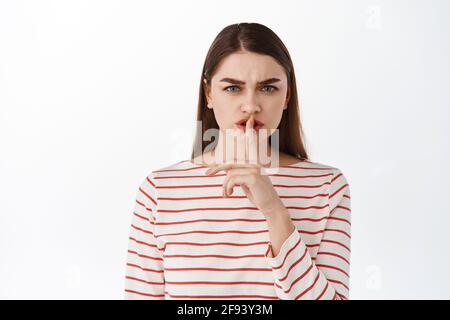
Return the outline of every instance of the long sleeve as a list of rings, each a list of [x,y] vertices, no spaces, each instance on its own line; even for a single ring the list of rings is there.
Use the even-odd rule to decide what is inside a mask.
[[[310,300],[320,299],[329,300],[349,300],[350,245],[350,212],[350,190],[346,178],[339,169],[335,169],[334,174],[330,181],[328,198],[329,208],[329,214],[317,253],[315,261],[311,257],[309,250],[300,235],[297,226],[283,244],[277,256],[273,257],[271,250],[270,243],[265,254],[272,269],[275,291],[279,298],[285,300],[297,300],[301,299]]]
[[[163,258],[154,235],[154,215],[157,210],[157,191],[152,178],[152,173],[144,179],[139,188],[136,197],[129,234],[128,247],[126,262],[125,290],[124,295],[124,299],[164,299],[165,287]]]

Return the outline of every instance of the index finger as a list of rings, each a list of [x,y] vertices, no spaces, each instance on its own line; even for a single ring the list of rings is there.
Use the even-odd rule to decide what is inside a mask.
[[[256,131],[254,128],[254,115],[251,115],[249,119],[246,124],[246,129],[245,133],[246,139],[246,158],[248,163],[252,163],[253,164],[257,163],[257,142]]]

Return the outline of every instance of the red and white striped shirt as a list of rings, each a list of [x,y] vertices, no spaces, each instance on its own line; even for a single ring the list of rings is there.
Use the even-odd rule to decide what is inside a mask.
[[[208,167],[194,164],[189,159],[152,172],[143,180],[137,192],[134,211],[132,215],[125,274],[125,299],[281,299],[285,300],[308,299],[349,299],[350,244],[350,190],[346,178],[339,169],[312,161],[302,161],[292,165],[265,169],[274,187],[289,213],[296,228],[283,244],[277,256],[272,256],[268,226],[264,216],[245,195],[240,186],[235,186],[233,194],[227,198],[222,197],[223,183],[227,172],[221,171],[212,176],[204,175]]]

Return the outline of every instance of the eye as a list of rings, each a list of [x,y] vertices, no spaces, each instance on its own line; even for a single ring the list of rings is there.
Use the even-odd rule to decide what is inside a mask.
[[[233,93],[238,91],[231,91],[227,89],[232,88],[238,88],[238,86],[229,86],[225,88],[224,87],[224,91],[230,92]]]
[[[265,92],[273,92],[277,90],[279,90],[275,87],[270,85],[267,85],[263,87],[263,89],[266,88],[270,88],[270,90]]]

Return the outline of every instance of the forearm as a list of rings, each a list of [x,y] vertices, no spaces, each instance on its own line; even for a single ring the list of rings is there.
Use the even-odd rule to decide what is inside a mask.
[[[272,253],[274,257],[277,256],[283,244],[286,240],[293,232],[294,228],[296,228],[292,221],[289,213],[287,209],[284,207],[279,209],[272,214],[266,216],[266,220],[268,225]]]

